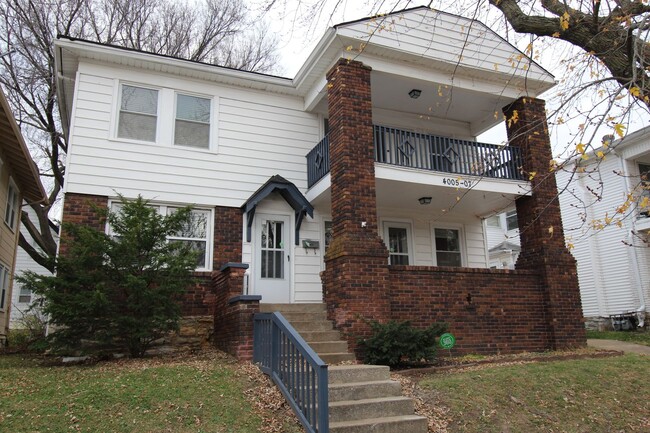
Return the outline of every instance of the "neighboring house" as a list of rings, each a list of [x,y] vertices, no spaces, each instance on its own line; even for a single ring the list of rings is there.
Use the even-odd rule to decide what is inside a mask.
[[[587,154],[587,160],[579,156],[570,161],[565,170],[557,173],[557,185],[564,186],[570,181],[569,186],[560,198],[566,240],[574,246],[572,252],[577,261],[583,311],[589,328],[609,326],[609,317],[639,312],[647,315],[650,310],[650,207],[641,208],[633,204],[622,214],[615,211],[624,205],[630,193],[632,197],[632,203],[648,203],[643,199],[650,196],[650,127],[646,127],[611,143],[608,136],[606,147],[601,147]],[[604,160],[597,156],[598,151],[604,152]]]
[[[13,115],[4,94],[0,90],[0,215],[4,221],[0,225],[0,346],[5,345],[9,327],[14,269],[19,236],[21,211],[23,200],[29,203],[47,202],[47,197],[41,184],[38,171],[32,159]]]
[[[484,220],[484,229],[486,234],[489,262],[489,267],[493,269],[514,269],[518,257],[521,250],[516,209],[513,208],[489,217]]]
[[[191,243],[200,253],[196,270],[198,282],[187,294],[182,309],[186,316],[214,315],[216,343],[242,357],[249,357],[250,315],[259,303],[328,303],[329,315],[354,349],[357,336],[368,335],[363,318],[410,320],[419,327],[444,320],[458,337],[457,351],[489,352],[544,349],[584,344],[575,266],[561,235],[538,248],[541,236],[521,240],[526,266],[516,271],[490,270],[482,218],[522,198],[528,207],[518,220],[535,221],[531,234],[543,232],[543,224],[561,225],[559,212],[534,215],[542,200],[555,196],[555,181],[527,180],[524,172],[543,171],[536,162],[551,159],[543,101],[534,98],[554,85],[554,77],[480,22],[421,7],[382,16],[341,24],[329,29],[294,79],[237,70],[63,37],[55,42],[59,98],[65,133],[69,136],[63,220],[107,230],[92,206],[114,207],[118,193],[129,199],[141,194],[165,214],[184,204],[194,204],[194,226],[173,239]],[[510,147],[475,142],[476,136],[504,119],[497,112],[502,109],[509,120]],[[552,254],[554,269],[565,269],[559,278],[552,274],[544,257]],[[64,232],[61,252],[66,253]]]
[[[13,287],[12,303],[10,317],[10,328],[22,328],[21,321],[26,314],[30,314],[30,308],[35,299],[33,294],[28,288],[24,287],[16,280]],[[26,271],[31,271],[43,275],[50,274],[49,270],[34,261],[24,249],[18,248],[17,250],[15,264],[15,275],[19,275]],[[21,225],[20,231],[28,242],[32,242],[33,247],[38,248],[32,239],[24,225]],[[29,217],[32,221],[36,221],[36,216],[32,208],[23,204],[23,211],[27,213]],[[55,240],[58,240],[58,227],[51,226],[52,234]]]

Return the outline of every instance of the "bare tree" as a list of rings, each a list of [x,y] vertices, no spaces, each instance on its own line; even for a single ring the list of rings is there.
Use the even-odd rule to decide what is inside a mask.
[[[65,174],[64,160],[67,149],[67,138],[63,135],[57,104],[53,43],[58,34],[229,67],[266,72],[274,70],[278,64],[274,49],[276,42],[265,26],[251,20],[243,2],[236,0],[205,0],[190,4],[166,0],[0,0],[0,76],[0,80],[23,132],[31,146],[33,155],[49,192],[50,205],[30,204],[37,216],[37,221],[31,221],[24,212],[21,219],[35,243],[36,248],[21,233],[19,245],[38,263],[52,271],[51,257],[56,253],[56,243],[50,230],[50,212],[64,184]]]

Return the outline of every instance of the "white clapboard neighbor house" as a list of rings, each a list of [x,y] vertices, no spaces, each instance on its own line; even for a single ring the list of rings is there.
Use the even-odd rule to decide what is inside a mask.
[[[583,310],[587,326],[594,328],[611,326],[613,317],[615,327],[629,327],[628,323],[620,323],[620,316],[635,316],[637,312],[642,320],[650,310],[650,204],[650,127],[646,127],[610,143],[610,137],[605,137],[607,144],[586,155],[587,159],[579,157],[570,162],[566,170],[557,173],[557,185],[565,185],[570,179],[569,188],[560,197],[561,208],[566,238],[574,247],[572,252],[577,261],[578,273]],[[600,150],[605,156],[603,160],[597,156]],[[631,207],[625,206],[630,197]],[[624,213],[616,213],[617,209],[622,209]]]
[[[65,133],[69,136],[63,221],[106,229],[91,205],[113,207],[118,193],[129,199],[141,195],[165,213],[188,203],[194,206],[194,224],[174,239],[191,243],[200,253],[196,271],[198,281],[182,302],[185,317],[208,316],[214,318],[214,338],[218,345],[244,358],[250,356],[250,316],[263,304],[325,303],[328,317],[356,350],[357,336],[368,334],[365,318],[407,320],[421,327],[440,320],[449,323],[460,353],[532,350],[584,345],[575,265],[560,236],[547,240],[544,224],[561,225],[559,212],[553,206],[542,215],[537,214],[555,194],[555,181],[530,179],[525,173],[543,170],[535,164],[551,157],[543,101],[536,98],[555,84],[553,76],[480,22],[422,7],[330,27],[294,78],[285,78],[189,61],[61,36],[55,43],[59,98]],[[490,269],[482,218],[517,201],[519,224],[531,224],[528,238],[522,238],[520,268],[513,270]],[[476,142],[476,136],[506,118],[517,120],[509,123],[510,145],[504,146]],[[554,257],[550,268],[546,256]]]

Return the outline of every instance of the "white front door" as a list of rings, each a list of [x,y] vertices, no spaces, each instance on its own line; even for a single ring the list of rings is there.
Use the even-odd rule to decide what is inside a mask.
[[[290,253],[291,249],[290,220],[287,216],[257,214],[256,218],[255,261],[255,278],[254,293],[262,296],[261,302],[268,303],[290,303]]]

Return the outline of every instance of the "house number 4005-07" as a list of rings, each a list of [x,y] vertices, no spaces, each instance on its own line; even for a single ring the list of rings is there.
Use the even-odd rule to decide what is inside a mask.
[[[472,186],[472,181],[470,180],[465,179],[461,179],[443,178],[442,181],[443,184],[449,186],[458,187],[471,188]]]

